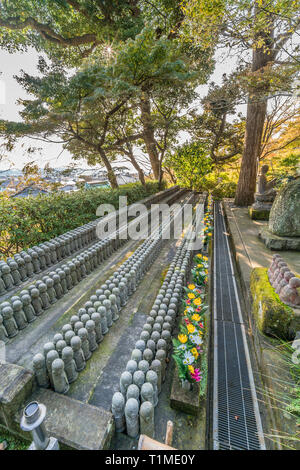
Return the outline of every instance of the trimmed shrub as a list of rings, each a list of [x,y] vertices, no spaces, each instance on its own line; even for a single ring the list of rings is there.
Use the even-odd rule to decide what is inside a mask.
[[[97,207],[101,204],[111,204],[118,210],[119,196],[127,196],[130,204],[158,192],[159,188],[157,182],[148,182],[145,187],[138,183],[125,184],[118,189],[95,188],[87,190],[83,189],[73,193],[56,192],[49,195],[40,195],[36,197],[0,199],[0,253],[5,257],[11,256],[17,252],[53,238],[95,219]]]

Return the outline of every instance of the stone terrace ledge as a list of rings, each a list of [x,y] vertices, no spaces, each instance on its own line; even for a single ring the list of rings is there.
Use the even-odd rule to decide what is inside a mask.
[[[250,219],[247,208],[233,207],[233,200],[227,199],[222,202],[230,236],[230,241],[236,262],[239,279],[245,304],[245,309],[248,313],[247,326],[249,335],[252,340],[255,354],[254,361],[254,373],[258,390],[262,389],[262,382],[264,391],[268,390],[268,395],[282,392],[282,383],[290,381],[289,373],[286,365],[276,349],[274,341],[261,334],[256,327],[251,311],[250,275],[253,268],[260,267],[269,268],[273,256],[276,252],[268,249],[258,235],[263,226],[267,226],[268,222]],[[277,429],[290,435],[295,435],[297,430],[294,420],[285,418],[283,411],[276,408],[279,405],[265,395],[261,399],[267,404],[269,412],[264,428],[271,434],[277,434],[273,431]],[[300,257],[299,252],[287,251],[280,251],[280,254],[294,274],[300,277]],[[294,309],[295,314],[296,329],[300,330],[300,309]],[[271,448],[281,448],[281,442],[270,442]]]

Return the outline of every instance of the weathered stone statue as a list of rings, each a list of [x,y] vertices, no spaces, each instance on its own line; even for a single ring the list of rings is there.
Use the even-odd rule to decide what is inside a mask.
[[[63,360],[58,358],[53,361],[52,366],[52,375],[54,390],[58,393],[66,394],[69,389],[69,384],[67,378],[67,376],[64,369],[64,364]]]
[[[280,190],[275,199],[270,212],[269,221],[269,226],[261,228],[260,236],[268,248],[274,250],[291,250],[300,251],[300,175],[288,183]]]
[[[278,180],[274,179],[268,182],[266,175],[269,169],[269,165],[263,165],[261,168],[261,173],[258,182],[258,190],[254,196],[255,200],[254,204],[250,207],[250,215],[252,219],[268,220],[269,213],[276,195],[276,190],[275,192],[274,187],[277,181]]]
[[[6,342],[7,340],[7,336],[8,336],[5,328],[3,324],[3,318],[1,312],[0,314],[0,341]]]
[[[134,438],[138,436],[139,432],[139,405],[136,399],[132,398],[131,398],[126,402],[125,409],[125,413],[126,425],[127,433],[130,437]]]
[[[141,390],[141,399],[142,403],[146,401],[150,401],[153,405],[154,407],[154,390],[152,385],[150,382],[146,382],[142,385]]]
[[[92,353],[90,350],[90,346],[88,338],[88,332],[86,328],[82,328],[78,331],[78,335],[81,340],[81,345],[85,360],[86,361],[91,358]]]
[[[140,408],[140,433],[150,437],[153,438],[154,436],[154,409],[153,405],[150,401],[147,401],[143,402]]]
[[[76,364],[74,360],[74,354],[73,350],[70,346],[66,346],[62,351],[62,356],[61,354],[62,359],[64,362],[64,367],[65,371],[68,381],[69,384],[73,382],[77,379],[78,375],[78,373],[76,369]]]
[[[120,379],[120,390],[123,396],[126,397],[127,390],[128,386],[132,383],[133,379],[132,375],[130,372],[126,371],[122,373]]]
[[[125,429],[125,399],[121,392],[117,392],[113,395],[112,402],[112,412],[114,416],[115,422],[115,426],[116,432],[123,432]]]
[[[83,352],[81,346],[81,341],[80,337],[76,336],[74,336],[71,340],[70,344],[73,350],[74,354],[74,359],[76,364],[76,368],[78,372],[82,371],[85,368],[86,364]]]
[[[33,369],[35,373],[36,380],[39,386],[43,388],[48,388],[50,385],[50,383],[48,375],[46,366],[45,357],[40,353],[39,353],[34,356],[33,361]]]
[[[126,399],[127,401],[131,398],[135,398],[139,404],[139,402],[140,390],[138,386],[134,384],[130,384],[128,388],[127,389]]]

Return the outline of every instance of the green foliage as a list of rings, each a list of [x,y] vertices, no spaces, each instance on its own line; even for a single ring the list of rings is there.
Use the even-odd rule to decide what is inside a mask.
[[[29,442],[27,442],[22,439],[11,434],[4,429],[0,427],[0,443],[1,443],[6,440],[7,446],[6,450],[24,450],[28,449],[29,446]]]
[[[250,282],[250,288],[253,300],[252,311],[255,318],[257,327],[261,333],[279,338],[288,338],[289,334],[289,329],[291,321],[294,315],[293,309],[282,302],[269,281],[267,270],[266,268],[254,268],[251,273]]]
[[[208,156],[206,147],[201,142],[192,142],[183,145],[172,155],[171,155],[166,159],[165,166],[172,169],[180,185],[187,188],[200,191],[203,190],[203,185],[205,181],[205,176],[212,171],[213,167],[211,158]]]
[[[99,205],[104,203],[111,204],[118,209],[119,196],[124,195],[128,196],[128,205],[158,191],[158,182],[147,183],[145,187],[139,183],[135,183],[122,186],[117,190],[99,188],[79,191],[74,193],[67,193],[59,192],[48,195],[40,195],[36,197],[5,199],[0,197],[0,253],[6,257],[12,255],[18,251],[51,239],[67,231],[96,219],[96,210]]]

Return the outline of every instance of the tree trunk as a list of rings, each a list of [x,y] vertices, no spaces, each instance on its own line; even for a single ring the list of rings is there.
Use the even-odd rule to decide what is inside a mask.
[[[126,152],[126,154],[128,157],[130,161],[136,170],[137,170],[139,178],[140,181],[143,186],[146,186],[146,184],[143,170],[142,169],[139,165],[134,156],[133,153],[131,146],[128,144],[127,143],[128,152]]]
[[[143,137],[149,157],[153,173],[155,179],[159,179],[160,173],[160,165],[154,133],[154,129],[152,124],[151,113],[151,107],[149,97],[145,92],[142,97],[140,102],[141,120],[143,128]]]
[[[101,157],[101,159],[106,168],[107,172],[108,179],[110,183],[112,189],[116,189],[119,187],[116,176],[110,163],[106,155],[105,151],[101,148],[99,148],[99,152]]]
[[[262,48],[253,48],[252,63],[252,72],[259,72],[251,79],[256,80],[256,85],[250,91],[248,101],[244,148],[238,184],[235,199],[235,205],[240,206],[246,206],[251,205],[254,201],[254,195],[256,187],[256,182],[258,163],[261,148],[261,144],[267,107],[267,96],[269,88],[269,84],[264,76],[265,67],[272,61],[272,55],[270,52],[273,42],[273,33],[270,27],[270,32],[259,34],[264,41]]]

